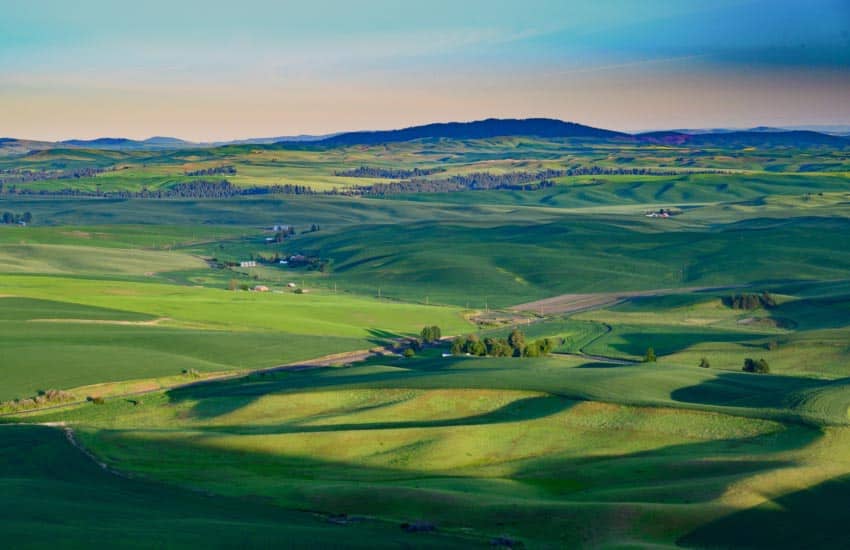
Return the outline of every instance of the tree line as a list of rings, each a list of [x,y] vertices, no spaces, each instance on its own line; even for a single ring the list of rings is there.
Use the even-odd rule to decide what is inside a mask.
[[[402,169],[392,169],[363,166],[353,169],[335,172],[333,175],[343,177],[368,178],[403,179],[428,176],[437,173],[445,171],[445,168],[424,168]]]
[[[343,193],[353,195],[385,195],[407,193],[431,193],[485,190],[536,190],[554,186],[554,182],[546,178],[548,171],[535,173],[517,172],[505,174],[475,173],[464,175],[456,175],[445,178],[429,179],[419,178],[387,183],[378,183],[350,188]]]
[[[187,176],[201,176],[224,175],[236,175],[237,171],[235,167],[231,165],[221,166],[183,172]]]
[[[601,175],[632,175],[641,176],[646,175],[665,176],[702,173],[718,173],[714,170],[698,171],[661,170],[648,168],[613,168],[592,166],[560,169],[548,169],[535,172],[511,172],[503,174],[495,174],[487,172],[481,172],[454,175],[442,178],[411,177],[400,181],[356,186],[340,191],[341,194],[354,195],[385,195],[407,193],[431,193],[482,190],[518,190],[531,191],[555,186],[553,179],[568,176]],[[373,169],[379,173],[381,169]]]
[[[62,180],[86,178],[93,177],[108,171],[114,171],[114,168],[85,167],[71,170],[42,170],[20,169],[8,169],[0,170],[0,193],[4,192],[4,187],[7,192],[15,192],[9,190],[15,188],[14,184],[25,183],[29,183],[48,180]]]
[[[410,173],[419,175],[398,181],[317,191],[305,185],[279,184],[266,186],[238,187],[224,179],[220,180],[201,179],[196,181],[176,183],[168,187],[152,190],[146,188],[139,191],[91,191],[69,188],[57,190],[39,190],[0,185],[0,194],[49,196],[97,197],[127,199],[194,198],[228,198],[242,196],[274,194],[293,195],[310,195],[377,196],[406,193],[430,193],[484,190],[535,190],[553,187],[555,183],[552,179],[567,176],[590,175],[677,175],[685,172],[644,168],[609,168],[593,166],[543,170],[535,172],[512,172],[501,174],[481,172],[428,179],[421,175],[431,169],[416,169],[404,171],[390,171],[385,173]],[[98,168],[73,171],[50,179],[66,179],[72,177],[90,177],[106,170]],[[373,171],[380,173],[382,169],[363,167],[356,170]],[[717,173],[718,171],[692,172],[685,173]]]
[[[547,355],[553,350],[555,343],[550,339],[540,339],[527,343],[524,333],[518,329],[513,329],[507,338],[487,337],[482,340],[478,335],[472,334],[462,337],[457,337],[452,341],[451,351],[452,355],[465,355],[499,357],[539,357]]]
[[[152,190],[145,188],[139,191],[129,191],[125,190],[115,191],[92,191],[68,188],[59,190],[14,189],[16,188],[4,189],[0,185],[0,193],[33,196],[61,196],[130,199],[210,198],[215,199],[223,199],[243,196],[280,194],[293,195],[311,195],[317,193],[307,186],[288,184],[265,186],[242,187],[236,186],[226,180],[196,180],[198,181],[177,183],[171,186]]]
[[[19,224],[21,223],[28,224],[32,222],[32,214],[28,211],[24,212],[23,214],[19,214],[8,211],[4,211],[0,217],[0,222],[7,225],[12,224]]]

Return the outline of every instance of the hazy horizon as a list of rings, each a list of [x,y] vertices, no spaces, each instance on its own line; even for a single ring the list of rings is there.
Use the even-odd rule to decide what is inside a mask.
[[[0,139],[9,138],[33,141],[55,142],[70,141],[90,141],[100,139],[127,139],[137,141],[142,141],[157,138],[177,139],[191,143],[203,144],[216,143],[226,143],[247,140],[258,140],[278,138],[319,137],[338,135],[351,132],[396,130],[414,126],[409,124],[394,127],[380,128],[359,128],[313,134],[297,134],[279,133],[275,135],[256,135],[210,140],[200,140],[196,141],[175,135],[158,134],[137,136],[119,135],[100,135],[89,137],[80,137],[74,136],[53,140],[35,138],[20,136],[0,135]],[[846,124],[781,125],[767,124],[760,124],[744,127],[720,127],[712,126],[685,128],[674,128],[664,127],[633,130],[626,130],[618,128],[601,128],[603,129],[635,134],[663,131],[695,131],[706,132],[714,130],[723,131],[745,131],[757,128],[764,128],[773,127],[788,130],[809,130],[827,133],[838,133],[842,134],[850,132],[850,123]],[[421,124],[459,122],[473,122],[485,119],[471,119],[469,120],[447,120],[426,122]],[[486,119],[505,119],[506,117],[493,116]],[[571,123],[584,124],[574,120],[563,120]]]
[[[850,124],[850,5],[841,0],[815,0],[804,5],[790,0],[722,0],[706,6],[672,0],[577,2],[549,0],[400,3],[380,0],[357,4],[320,0],[308,4],[255,0],[224,6],[195,1],[177,3],[153,0],[142,5],[119,5],[103,0],[77,2],[5,0],[0,29],[0,136],[51,141],[119,137],[171,136],[197,142],[399,128],[428,123],[503,118],[549,117],[630,133],[650,129],[834,125]]]

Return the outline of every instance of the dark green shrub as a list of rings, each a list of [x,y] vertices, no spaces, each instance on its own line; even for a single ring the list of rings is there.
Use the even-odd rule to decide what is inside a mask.
[[[750,358],[746,358],[742,370],[746,372],[764,374],[770,373],[770,369],[768,364],[766,360],[762,359],[756,360]]]

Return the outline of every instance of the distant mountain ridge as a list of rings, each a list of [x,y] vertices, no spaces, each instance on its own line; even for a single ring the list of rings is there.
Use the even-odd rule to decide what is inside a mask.
[[[366,145],[407,141],[419,139],[482,139],[511,136],[532,136],[548,138],[587,138],[604,139],[629,138],[629,134],[548,118],[512,119],[491,119],[468,122],[435,123],[395,130],[377,131],[361,131],[345,133],[317,141],[319,145],[333,146],[350,145]]]
[[[746,130],[665,131],[630,134],[547,118],[515,119],[491,119],[469,122],[437,123],[394,130],[349,132],[313,142],[318,146],[372,145],[426,139],[482,139],[518,136],[626,141],[674,145],[715,146],[797,146],[801,147],[826,146],[843,148],[850,146],[850,140],[845,136],[800,129],[796,130],[762,126]]]
[[[134,140],[126,138],[118,138],[106,137],[89,140],[83,140],[75,139],[58,142],[59,145],[94,149],[165,149],[186,147],[196,145],[191,143],[177,138],[157,136],[142,140]]]
[[[275,137],[255,138],[210,142],[193,142],[173,137],[157,136],[142,140],[135,140],[127,138],[121,138],[105,137],[88,140],[73,139],[56,142],[57,145],[95,149],[141,150],[154,149],[193,148],[204,148],[231,145],[266,145],[280,142],[295,143],[311,142],[326,139],[338,134],[282,136]]]
[[[850,146],[850,141],[847,137],[804,130],[786,130],[762,127],[746,131],[726,131],[715,133],[706,133],[692,134],[675,131],[664,131],[643,133],[635,136],[639,141],[644,142],[671,145],[721,146],[795,146],[799,147],[826,146],[842,148]]]
[[[105,150],[135,151],[216,147],[234,145],[247,145],[293,147],[334,147],[404,142],[425,139],[486,139],[522,136],[544,138],[585,139],[686,146],[775,147],[825,147],[850,148],[850,136],[804,129],[792,129],[764,126],[743,130],[724,129],[655,131],[632,134],[604,129],[550,118],[504,119],[491,118],[480,121],[437,123],[392,130],[372,131],[360,131],[323,135],[303,135],[259,138],[203,143],[192,142],[172,137],[156,136],[143,140],[109,137],[86,140],[75,139],[56,142],[49,142],[0,137],[0,155],[11,155],[56,148],[81,148]],[[836,130],[844,127],[832,126]]]

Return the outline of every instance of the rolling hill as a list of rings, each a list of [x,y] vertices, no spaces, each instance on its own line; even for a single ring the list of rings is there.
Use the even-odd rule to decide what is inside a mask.
[[[345,133],[319,141],[319,145],[330,146],[363,145],[407,141],[419,139],[482,139],[507,136],[532,136],[552,138],[581,138],[614,139],[629,138],[628,134],[554,119],[540,118],[528,119],[490,119],[468,122],[437,123],[395,130],[381,131],[365,131]]]

